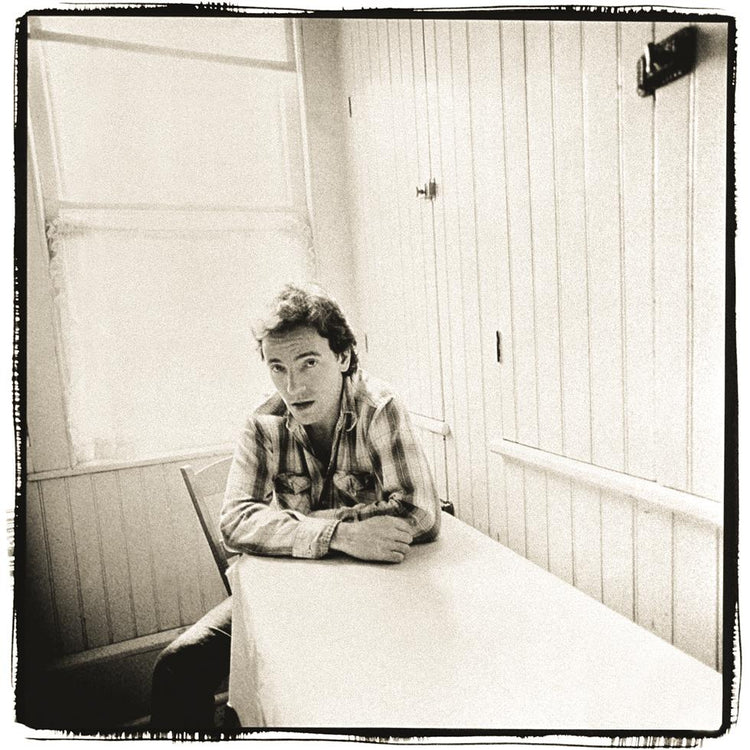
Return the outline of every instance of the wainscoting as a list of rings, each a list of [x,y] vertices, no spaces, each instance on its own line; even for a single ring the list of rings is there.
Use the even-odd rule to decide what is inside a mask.
[[[222,599],[225,593],[178,470],[187,462],[199,467],[220,456],[192,458],[90,471],[63,471],[32,475],[27,483],[26,564],[25,578],[28,625],[35,629],[36,646],[53,659],[189,625]]]
[[[352,228],[368,369],[387,378],[421,414],[445,422],[444,464],[437,468],[458,517],[715,668],[720,669],[724,418],[725,150],[727,85],[727,24],[698,23],[696,70],[644,99],[636,91],[635,66],[647,42],[658,42],[689,23],[677,17],[671,23],[425,19],[342,19],[338,25],[342,89],[337,105],[345,115]],[[523,455],[498,448],[497,443],[529,450]],[[303,24],[304,34],[321,33],[312,23]],[[437,184],[431,200],[425,199],[430,180]],[[622,478],[611,487],[601,476]]]
[[[500,440],[491,443],[490,464],[492,493],[489,534],[505,545],[715,669],[722,670],[722,504],[665,490],[655,484],[612,472],[601,472],[588,465],[562,458]]]

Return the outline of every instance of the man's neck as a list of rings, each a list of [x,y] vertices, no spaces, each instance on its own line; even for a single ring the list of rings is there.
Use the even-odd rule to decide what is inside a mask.
[[[329,463],[335,431],[335,426],[310,425],[305,427],[314,454],[326,469]]]

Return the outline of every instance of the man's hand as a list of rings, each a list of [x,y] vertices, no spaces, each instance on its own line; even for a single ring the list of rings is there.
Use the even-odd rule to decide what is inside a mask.
[[[392,516],[377,516],[361,521],[339,523],[331,539],[330,549],[340,551],[353,557],[365,560],[399,563],[403,560],[413,539],[412,526],[405,519]]]

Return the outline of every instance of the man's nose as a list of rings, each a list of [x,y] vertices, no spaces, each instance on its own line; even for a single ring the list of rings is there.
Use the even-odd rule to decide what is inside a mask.
[[[291,395],[303,392],[305,389],[305,385],[302,378],[296,374],[289,373],[287,380],[287,392]]]

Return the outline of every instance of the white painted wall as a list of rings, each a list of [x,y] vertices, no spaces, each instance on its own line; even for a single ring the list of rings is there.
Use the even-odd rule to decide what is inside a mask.
[[[700,23],[696,71],[643,99],[636,94],[635,68],[646,41],[660,41],[683,24],[362,19],[340,21],[345,86],[354,111],[347,123],[358,280],[372,368],[382,369],[418,411],[427,408],[422,367],[440,383],[440,403],[431,408],[450,429],[439,471],[461,518],[705,661],[720,667],[721,504],[723,497],[723,389],[726,25]],[[685,507],[655,505],[651,484],[681,491]],[[623,492],[597,468],[645,480]],[[439,193],[432,203],[415,198],[415,187],[435,177]],[[522,457],[501,447],[510,443],[537,449]],[[560,457],[552,471],[537,455]],[[502,362],[497,361],[497,334],[502,343]]]

